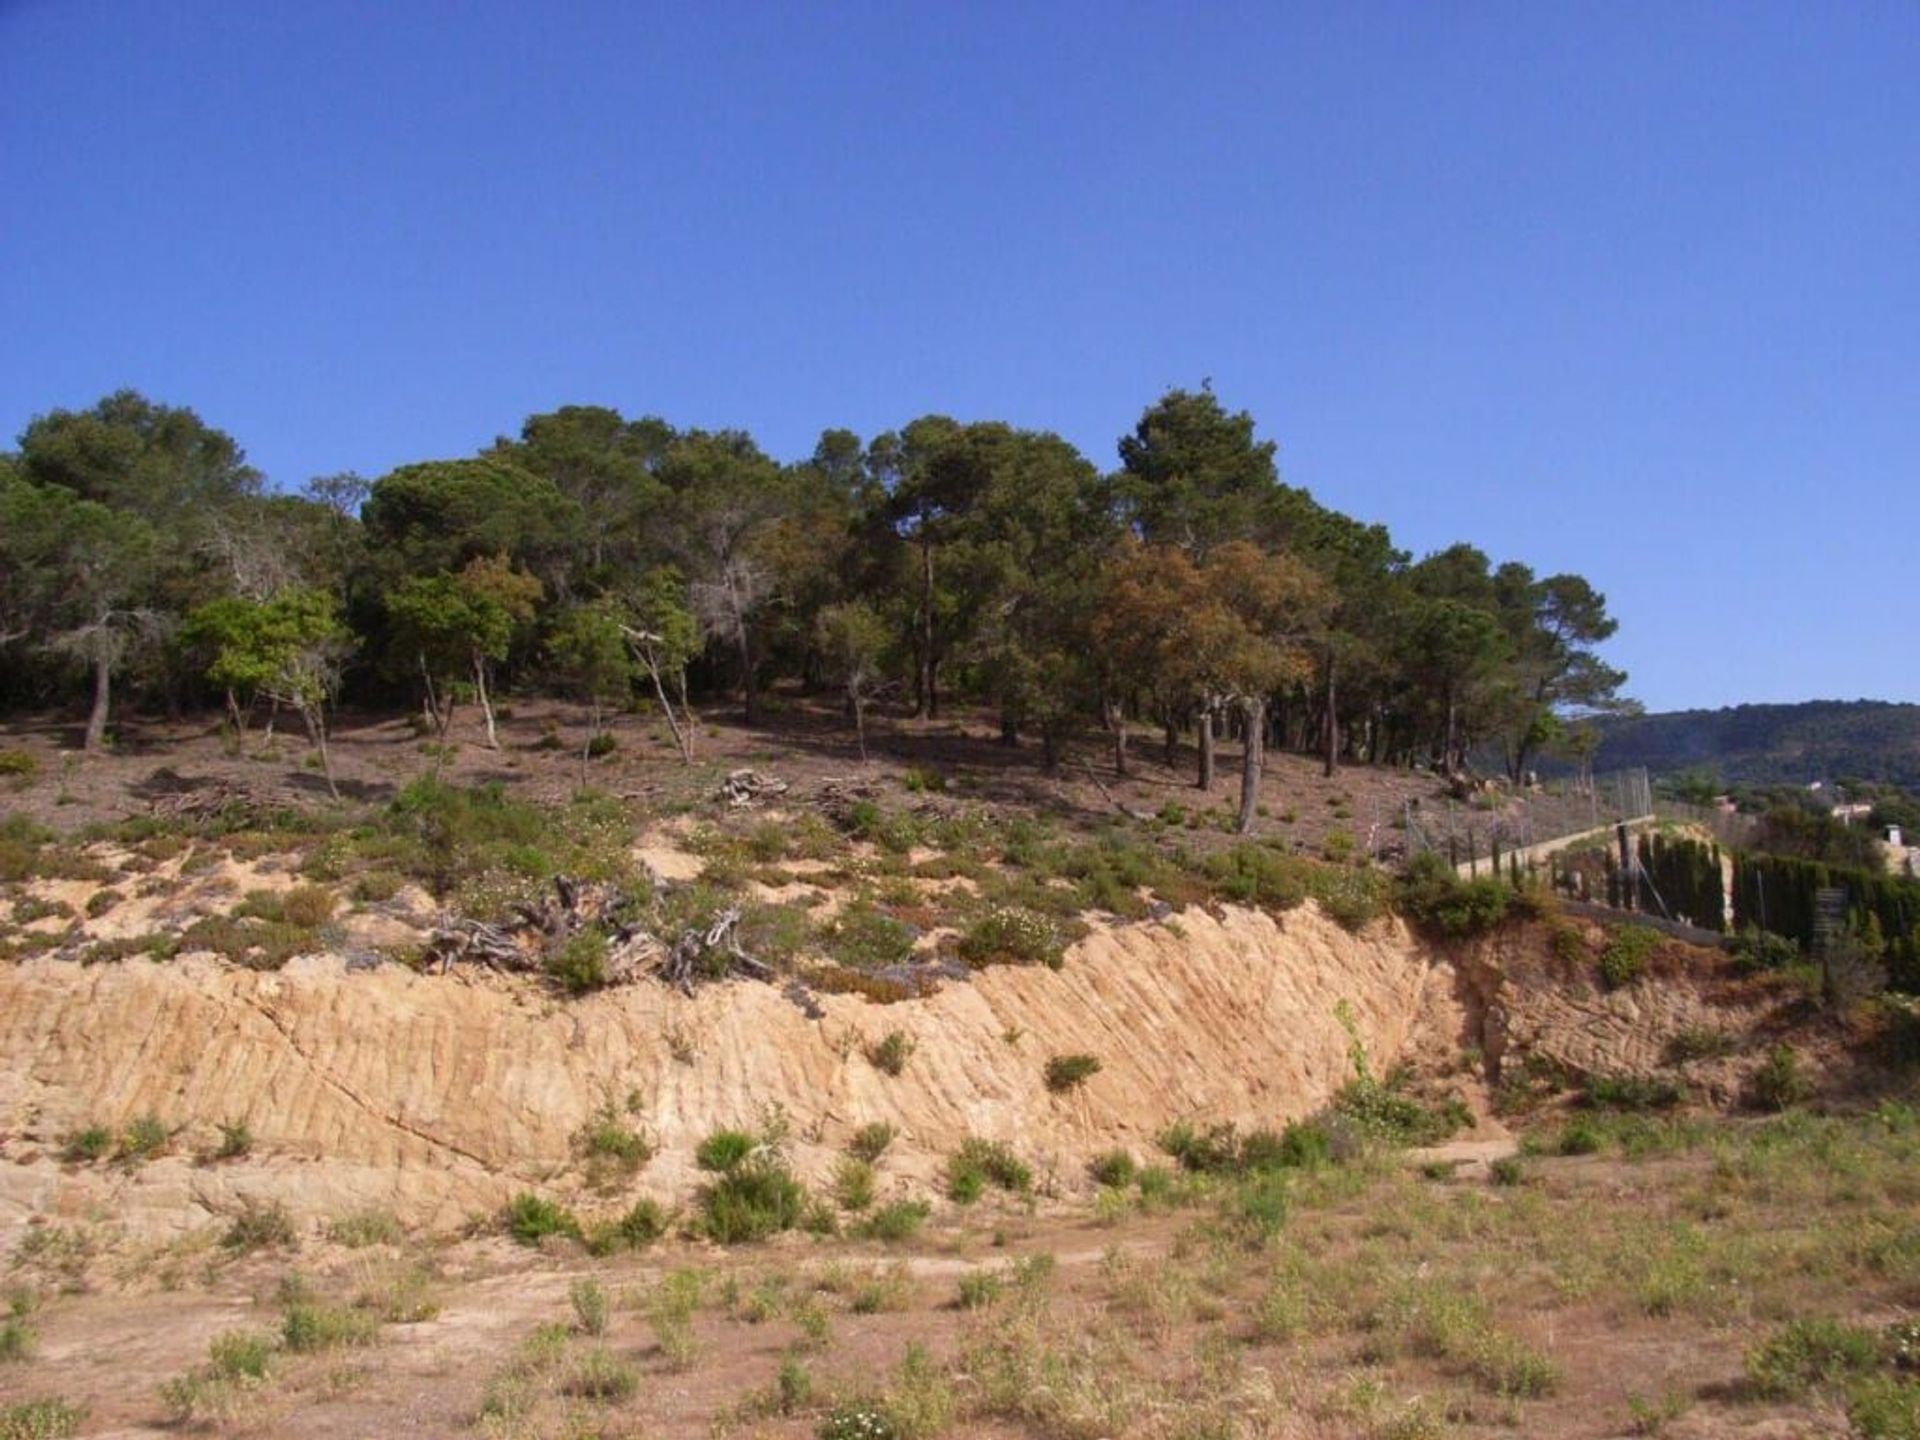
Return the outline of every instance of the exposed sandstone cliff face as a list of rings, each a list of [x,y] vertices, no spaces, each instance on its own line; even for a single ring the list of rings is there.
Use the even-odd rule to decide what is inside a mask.
[[[379,1204],[412,1224],[456,1225],[528,1187],[566,1196],[582,1186],[572,1138],[597,1107],[613,1101],[661,1146],[634,1188],[670,1199],[696,1184],[692,1147],[715,1127],[756,1125],[771,1104],[785,1108],[798,1169],[822,1178],[856,1126],[883,1119],[901,1132],[882,1170],[887,1182],[930,1181],[944,1156],[969,1134],[1006,1140],[1065,1184],[1079,1186],[1085,1156],[1118,1144],[1146,1152],[1156,1131],[1180,1117],[1273,1125],[1317,1109],[1349,1076],[1349,1040],[1335,1012],[1344,1000],[1371,1055],[1384,1067],[1425,1037],[1444,1047],[1472,1043],[1452,968],[1393,922],[1350,936],[1308,906],[1277,919],[1240,909],[1098,930],[1071,950],[1064,970],[995,968],[926,999],[883,1007],[852,997],[825,997],[826,1018],[812,1021],[774,988],[747,982],[707,988],[691,1000],[649,984],[569,1002],[491,975],[418,976],[397,967],[349,974],[337,960],[298,961],[277,975],[237,971],[201,958],[95,966],[36,961],[0,971],[0,1251],[31,1215],[111,1214],[135,1234],[189,1227],[250,1197],[279,1199],[307,1219]],[[86,1123],[117,1125],[150,1112],[181,1128],[175,1155],[132,1169],[59,1163],[61,1138]],[[1050,1094],[1041,1073],[1051,1055],[1094,1053],[1105,1067],[1077,1092]],[[918,1042],[903,1075],[888,1078],[865,1060],[863,1045],[896,1028]],[[256,1150],[242,1162],[195,1163],[223,1120],[248,1124]]]

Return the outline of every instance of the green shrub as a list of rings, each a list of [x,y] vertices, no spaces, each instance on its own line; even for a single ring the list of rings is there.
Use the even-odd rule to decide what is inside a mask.
[[[1051,1056],[1045,1067],[1045,1083],[1050,1091],[1061,1093],[1075,1089],[1103,1068],[1099,1057],[1084,1053]]]
[[[1489,1170],[1491,1182],[1496,1186],[1505,1187],[1518,1186],[1525,1182],[1526,1172],[1524,1163],[1518,1156],[1503,1156],[1492,1161]]]
[[[730,1172],[748,1159],[759,1145],[758,1139],[747,1132],[735,1130],[720,1130],[710,1134],[696,1147],[695,1158],[698,1167],[710,1173],[723,1174]]]
[[[1680,1103],[1684,1097],[1681,1088],[1674,1082],[1665,1078],[1621,1075],[1591,1075],[1585,1083],[1584,1097],[1587,1104],[1594,1107],[1633,1111],[1670,1108]]]
[[[40,765],[38,757],[27,750],[16,748],[0,750],[0,778],[31,779],[39,773]]]
[[[1560,1156],[1575,1156],[1599,1153],[1604,1146],[1606,1135],[1604,1130],[1590,1118],[1577,1117],[1564,1128],[1554,1148]]]
[[[723,1244],[755,1242],[798,1226],[806,1208],[805,1190],[780,1159],[770,1153],[761,1153],[734,1164],[707,1186],[702,1195],[704,1229],[710,1238]]]
[[[161,1157],[171,1148],[172,1132],[156,1114],[148,1113],[130,1122],[120,1140],[118,1157],[129,1163],[138,1163]]]
[[[1058,928],[1050,918],[1031,910],[1014,906],[997,906],[969,926],[958,942],[957,953],[971,967],[977,969],[998,964],[1043,964],[1053,969],[1060,969],[1064,961],[1064,944]]]
[[[282,901],[283,917],[287,923],[308,928],[316,928],[325,924],[331,919],[337,904],[337,896],[324,886],[308,884],[295,887],[286,893]]]
[[[1847,1414],[1852,1433],[1859,1440],[1920,1440],[1920,1384],[1876,1374],[1862,1379],[1848,1387]]]
[[[70,1134],[63,1147],[62,1158],[72,1163],[83,1163],[94,1162],[105,1158],[112,1153],[115,1144],[113,1132],[105,1126],[91,1125]]]
[[[598,759],[614,753],[618,748],[617,738],[609,733],[602,732],[591,737],[586,747],[586,753],[590,759]]]
[[[1205,872],[1217,895],[1224,900],[1280,911],[1294,909],[1308,897],[1308,886],[1302,864],[1264,845],[1243,843],[1209,857],[1205,864]]]
[[[855,1158],[870,1164],[876,1163],[890,1146],[896,1134],[894,1127],[887,1122],[870,1122],[855,1132],[848,1142],[848,1153]]]
[[[29,1359],[37,1349],[38,1331],[24,1316],[11,1315],[0,1321],[0,1363],[17,1362]]]
[[[1794,1320],[1749,1352],[1745,1360],[1748,1377],[1757,1393],[1768,1398],[1795,1399],[1817,1388],[1836,1388],[1855,1377],[1870,1373],[1882,1361],[1882,1338],[1872,1330],[1829,1319]]]
[[[1738,968],[1745,972],[1786,969],[1798,965],[1802,959],[1801,947],[1796,940],[1748,925],[1732,938],[1729,947]]]
[[[816,1432],[818,1440],[908,1440],[885,1407],[876,1401],[848,1401],[837,1404],[821,1422]]]
[[[1101,1153],[1091,1160],[1088,1167],[1091,1178],[1099,1185],[1114,1188],[1124,1188],[1131,1185],[1137,1173],[1136,1161],[1131,1153],[1123,1148]]]
[[[1645,972],[1649,959],[1662,940],[1659,932],[1647,926],[1625,925],[1613,930],[1602,952],[1599,967],[1603,983],[1610,990],[1623,988],[1631,984]]]
[[[826,929],[821,938],[822,947],[835,962],[856,970],[877,970],[906,963],[914,952],[914,934],[907,926],[865,901],[848,906]]]
[[[544,958],[545,973],[569,993],[578,995],[606,986],[610,977],[608,965],[610,943],[607,934],[597,926],[589,926],[573,935]]]
[[[1770,1052],[1767,1060],[1753,1077],[1750,1091],[1753,1102],[1760,1108],[1777,1112],[1786,1110],[1809,1099],[1813,1092],[1812,1082],[1802,1071],[1797,1053],[1790,1045],[1780,1044]]]
[[[1362,1074],[1337,1094],[1334,1107],[1364,1132],[1392,1144],[1412,1146],[1434,1145],[1472,1123],[1471,1112],[1454,1096],[1430,1107],[1395,1087]]]
[[[618,1219],[597,1222],[586,1228],[583,1239],[589,1252],[596,1255],[610,1254],[618,1250],[640,1250],[664,1235],[668,1226],[668,1216],[659,1204],[650,1198],[641,1197]]]
[[[255,1331],[228,1331],[217,1336],[209,1343],[210,1367],[214,1373],[228,1377],[263,1381],[269,1373],[274,1346],[271,1336]]]
[[[1232,1173],[1240,1167],[1240,1139],[1236,1127],[1230,1123],[1218,1123],[1202,1131],[1187,1121],[1179,1121],[1163,1131],[1156,1141],[1162,1151],[1178,1162],[1183,1170],[1196,1174]]]
[[[537,1246],[552,1235],[579,1239],[581,1232],[577,1219],[567,1207],[531,1192],[520,1192],[510,1201],[505,1212],[505,1228],[513,1238],[524,1245]]]
[[[1228,1216],[1236,1227],[1258,1243],[1269,1242],[1283,1230],[1289,1206],[1288,1186],[1284,1176],[1271,1171],[1253,1173],[1234,1189]]]
[[[574,1136],[575,1147],[594,1168],[613,1168],[630,1175],[653,1158],[654,1148],[650,1141],[625,1123],[616,1107],[609,1103],[595,1112]]]
[[[1005,1282],[1002,1276],[996,1272],[988,1270],[975,1270],[964,1274],[959,1281],[957,1303],[959,1308],[966,1310],[985,1308],[999,1299],[1005,1291]]]
[[[947,1160],[947,1193],[954,1201],[965,1204],[977,1200],[989,1183],[1011,1193],[1024,1193],[1031,1188],[1032,1176],[1030,1167],[1020,1160],[1006,1143],[971,1137]]]
[[[1397,901],[1399,909],[1413,924],[1448,938],[1466,938],[1486,933],[1505,921],[1513,892],[1507,884],[1493,876],[1463,881],[1445,859],[1435,852],[1427,851],[1413,857],[1399,886]]]
[[[617,1404],[629,1399],[637,1392],[639,1381],[638,1372],[632,1364],[619,1358],[604,1347],[594,1346],[575,1357],[560,1387],[564,1393],[579,1398]]]
[[[932,1212],[927,1202],[916,1200],[901,1200],[889,1203],[876,1209],[859,1226],[857,1232],[861,1237],[889,1242],[908,1240],[918,1231]]]
[[[1678,1031],[1668,1041],[1665,1057],[1670,1064],[1681,1065],[1695,1061],[1725,1058],[1738,1052],[1739,1040],[1727,1031],[1705,1026],[1688,1026]]]
[[[849,1155],[842,1158],[836,1166],[833,1184],[835,1199],[844,1210],[862,1211],[872,1204],[875,1194],[875,1175],[872,1165]]]
[[[885,1074],[896,1077],[900,1075],[916,1048],[916,1042],[902,1031],[894,1029],[879,1041],[869,1045],[865,1052],[870,1063]]]

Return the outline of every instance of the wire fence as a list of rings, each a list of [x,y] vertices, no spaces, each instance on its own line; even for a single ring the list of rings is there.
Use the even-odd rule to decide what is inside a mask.
[[[1475,869],[1517,854],[1525,864],[1530,852],[1627,821],[1642,821],[1654,815],[1651,779],[1644,766],[1513,789],[1491,786],[1463,798],[1406,802],[1400,819],[1409,856],[1427,851],[1443,854],[1454,866]]]

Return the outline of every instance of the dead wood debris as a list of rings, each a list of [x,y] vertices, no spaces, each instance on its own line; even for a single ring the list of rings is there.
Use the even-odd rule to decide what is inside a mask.
[[[504,973],[537,973],[545,971],[549,959],[581,931],[598,924],[607,934],[606,984],[630,984],[650,975],[691,995],[697,983],[743,974],[766,982],[776,979],[774,970],[747,951],[738,934],[743,912],[732,906],[707,923],[668,937],[630,916],[636,909],[625,892],[614,886],[585,886],[567,876],[557,876],[552,893],[536,905],[515,905],[507,918],[492,922],[457,916],[445,917],[426,946],[426,960],[443,975],[457,963],[479,964]]]
[[[744,768],[730,772],[720,786],[716,796],[732,808],[749,808],[767,799],[785,794],[789,788],[788,783],[750,768]]]

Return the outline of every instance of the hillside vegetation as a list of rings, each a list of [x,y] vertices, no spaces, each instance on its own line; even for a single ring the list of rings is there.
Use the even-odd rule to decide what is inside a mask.
[[[1598,722],[1602,739],[1595,763],[1602,770],[1641,766],[1660,774],[1701,769],[1727,784],[1796,784],[1852,778],[1920,790],[1920,705],[1860,700],[1744,705],[1719,709],[1608,717]]]

